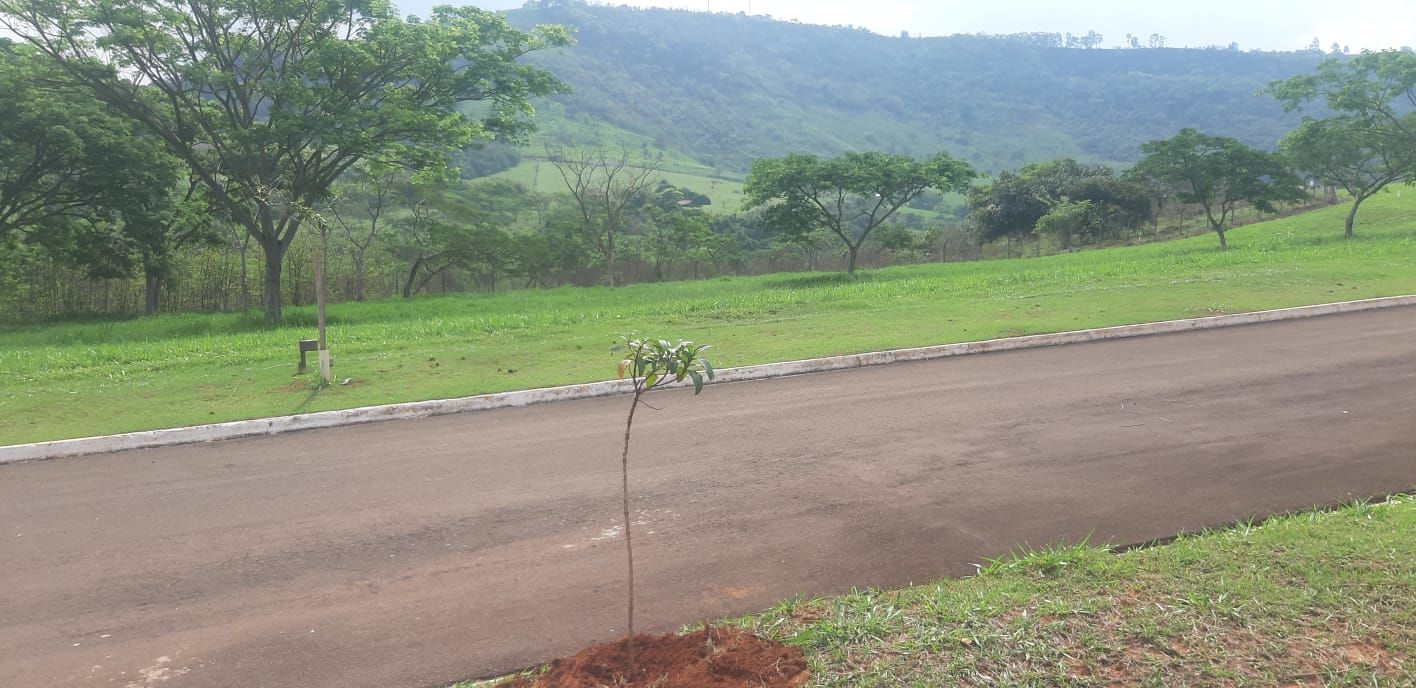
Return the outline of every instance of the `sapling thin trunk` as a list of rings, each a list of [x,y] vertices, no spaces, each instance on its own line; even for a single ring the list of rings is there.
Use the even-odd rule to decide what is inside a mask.
[[[676,345],[664,340],[626,339],[625,343],[615,348],[627,352],[619,364],[620,378],[628,377],[633,384],[631,405],[627,416],[621,461],[622,475],[622,510],[628,568],[627,643],[629,670],[628,681],[632,682],[637,672],[634,642],[634,562],[632,542],[628,460],[633,421],[644,394],[665,384],[692,379],[695,396],[702,391],[705,377],[711,380],[714,376],[712,365],[700,355],[709,346],[696,346],[681,339]]]
[[[644,391],[642,381],[636,380],[634,393],[626,424],[622,457],[623,512],[628,571],[628,641],[627,645],[631,682],[636,671],[634,644],[634,574],[629,495],[628,468],[628,457],[633,419]]]

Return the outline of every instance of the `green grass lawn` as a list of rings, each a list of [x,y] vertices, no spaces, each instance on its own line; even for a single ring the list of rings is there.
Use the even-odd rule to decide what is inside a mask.
[[[1181,537],[1169,544],[1116,554],[1104,547],[1059,545],[980,565],[978,575],[898,590],[873,590],[811,600],[787,600],[762,613],[726,622],[803,649],[813,671],[810,687],[1061,686],[1306,686],[1395,687],[1416,685],[1416,498],[1407,494],[1374,504],[1357,503],[1335,511],[1304,513]],[[479,688],[496,682],[472,682],[455,688]]]
[[[1181,538],[1168,545],[1116,554],[1092,546],[1058,546],[983,567],[978,576],[900,590],[859,592],[834,598],[788,601],[735,623],[802,648],[814,669],[813,686],[1409,686],[1416,685],[1416,500],[1406,495],[1375,505],[1358,504],[1337,511],[1308,513]]]
[[[597,380],[613,377],[614,360],[607,349],[620,334],[631,332],[712,343],[717,367],[891,348],[974,340],[1416,292],[1416,192],[1375,197],[1364,205],[1355,240],[1341,240],[1342,206],[1234,230],[1229,252],[1218,251],[1213,236],[1031,259],[910,266],[865,272],[852,279],[835,273],[791,274],[608,288],[566,288],[335,305],[328,311],[336,377],[352,383],[316,391],[309,376],[294,377],[297,339],[314,336],[313,308],[290,308],[283,328],[265,329],[251,314],[179,315],[143,319],[18,327],[0,333],[0,445]]]

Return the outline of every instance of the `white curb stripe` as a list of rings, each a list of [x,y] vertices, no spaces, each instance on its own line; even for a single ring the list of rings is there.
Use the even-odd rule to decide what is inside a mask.
[[[8,446],[0,446],[0,464],[213,441],[390,420],[399,420],[525,406],[534,404],[617,395],[629,391],[629,382],[618,380],[428,401],[413,402],[214,424]],[[724,369],[717,371],[716,383],[737,382],[982,353],[1024,349],[1189,331],[1416,305],[1416,294],[1228,315],[1130,325],[837,356]]]

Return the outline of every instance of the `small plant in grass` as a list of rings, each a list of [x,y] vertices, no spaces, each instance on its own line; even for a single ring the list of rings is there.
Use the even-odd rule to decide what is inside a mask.
[[[695,395],[701,393],[705,380],[714,378],[713,366],[702,354],[711,347],[681,340],[674,345],[667,341],[627,337],[613,349],[624,354],[619,366],[619,378],[630,380],[633,384],[631,405],[627,417],[622,456],[623,522],[628,565],[628,611],[627,650],[631,682],[636,671],[634,648],[634,577],[628,473],[628,459],[632,426],[636,410],[643,402],[644,394],[665,385],[691,379]]]

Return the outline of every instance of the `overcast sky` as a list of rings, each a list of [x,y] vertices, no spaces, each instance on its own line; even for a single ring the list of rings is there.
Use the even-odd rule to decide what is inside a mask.
[[[1173,47],[1239,44],[1242,49],[1289,50],[1304,48],[1317,36],[1325,50],[1336,41],[1356,51],[1416,45],[1416,0],[1134,0],[626,0],[607,3],[703,10],[734,13],[743,11],[818,24],[844,24],[860,26],[891,36],[905,30],[916,35],[944,35],[956,33],[1005,33],[1036,31],[1083,34],[1092,29],[1104,35],[1106,48],[1119,45],[1128,33],[1142,37],[1142,43],[1153,33],[1162,33]],[[432,4],[459,4],[454,0],[395,0],[402,11],[423,14]],[[490,9],[505,9],[522,5],[521,0],[473,0],[470,4]]]

